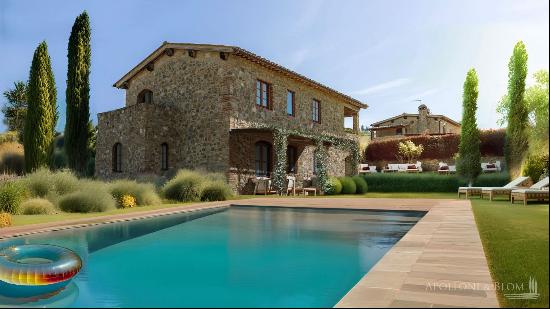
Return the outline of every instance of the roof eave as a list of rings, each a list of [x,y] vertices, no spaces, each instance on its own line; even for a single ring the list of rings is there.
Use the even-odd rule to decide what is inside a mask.
[[[209,50],[234,53],[238,56],[245,58],[251,58],[262,64],[292,76],[314,87],[319,88],[337,96],[353,107],[357,108],[359,110],[369,108],[368,104],[362,102],[329,87],[321,84],[311,79],[271,61],[239,47],[222,45],[200,44],[176,43],[162,42],[164,43],[160,46],[137,65],[116,82],[112,86],[124,90],[124,84],[145,68],[150,62],[163,55],[164,50],[169,48],[180,49]]]

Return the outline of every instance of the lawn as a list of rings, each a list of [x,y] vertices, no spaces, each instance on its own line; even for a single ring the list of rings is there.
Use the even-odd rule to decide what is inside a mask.
[[[498,283],[524,283],[525,291],[496,291],[502,307],[544,307],[548,308],[549,304],[548,294],[549,290],[548,280],[549,272],[549,211],[548,205],[538,205],[530,204],[526,207],[520,204],[513,205],[506,201],[490,202],[486,200],[479,200],[473,199],[472,204],[475,217],[489,265],[493,280]],[[530,277],[536,278],[538,285],[538,292],[541,297],[537,300],[509,300],[502,294],[511,293],[522,293],[528,291],[528,281]]]

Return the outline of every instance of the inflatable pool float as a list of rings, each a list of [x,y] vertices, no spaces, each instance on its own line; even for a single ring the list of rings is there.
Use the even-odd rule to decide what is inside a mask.
[[[1,294],[14,297],[24,297],[52,292],[65,287],[69,282],[80,270],[82,266],[82,261],[78,255],[72,251],[62,247],[50,245],[18,245],[0,249],[0,286],[3,290]]]

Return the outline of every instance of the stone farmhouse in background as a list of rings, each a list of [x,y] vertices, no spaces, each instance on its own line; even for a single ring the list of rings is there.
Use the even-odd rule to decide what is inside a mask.
[[[461,124],[444,115],[437,115],[431,114],[427,106],[422,103],[418,108],[418,114],[404,113],[372,124],[369,130],[371,134],[371,139],[390,138],[404,136],[408,136],[424,134],[432,135],[455,134],[460,133],[461,128]]]
[[[96,174],[100,179],[134,178],[157,176],[169,177],[182,168],[198,169],[225,174],[235,191],[243,192],[254,176],[270,176],[274,168],[273,127],[306,132],[311,136],[321,134],[357,140],[359,128],[359,111],[368,105],[243,49],[233,46],[171,43],[165,42],[113,85],[126,91],[126,107],[98,114],[98,132],[96,153]],[[290,135],[288,139],[287,158],[287,173],[310,178],[316,173],[314,158],[315,143],[312,139]],[[350,153],[326,143],[328,174],[337,176],[357,173],[351,170]],[[344,117],[353,117],[353,130],[344,129]]]

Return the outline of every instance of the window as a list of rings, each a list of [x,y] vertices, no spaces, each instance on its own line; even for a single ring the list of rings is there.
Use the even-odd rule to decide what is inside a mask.
[[[151,90],[145,89],[140,92],[138,96],[137,103],[152,103],[153,101],[153,93]]]
[[[271,107],[271,85],[266,82],[258,80],[256,82],[256,106],[268,109],[272,108]]]
[[[164,170],[168,170],[168,145],[167,143],[163,143],[162,145],[161,143],[161,169]]]
[[[402,135],[403,133],[403,128],[397,128],[396,131],[396,135]]]
[[[295,93],[292,91],[288,90],[287,93],[287,115],[291,116],[295,116]]]
[[[113,172],[122,172],[122,146],[120,143],[116,143],[113,147],[112,154],[112,166]]]
[[[296,173],[297,151],[296,147],[292,146],[288,146],[287,149],[287,173]]]
[[[312,121],[316,123],[320,123],[320,108],[321,108],[319,100],[313,99],[312,104]]]
[[[269,176],[271,171],[271,145],[266,142],[257,142],[255,145],[255,168],[256,176]]]

